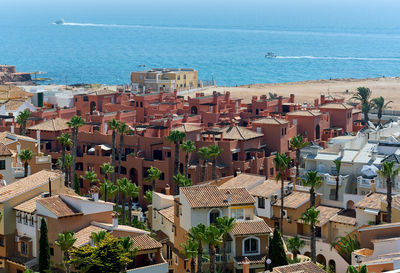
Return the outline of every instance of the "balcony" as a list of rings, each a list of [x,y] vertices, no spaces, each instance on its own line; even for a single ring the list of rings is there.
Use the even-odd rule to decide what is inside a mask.
[[[35,157],[35,160],[36,164],[50,164],[52,163],[52,159],[51,155],[43,156],[45,155],[39,156],[39,155]]]
[[[358,176],[360,177],[357,177],[357,183],[359,187],[370,189],[371,187],[371,181],[373,180],[372,184],[373,183],[375,183],[375,180],[373,179],[363,178],[362,176]]]
[[[149,84],[153,83],[164,84],[162,83],[169,84],[175,84],[175,80],[171,80],[165,79],[166,80],[156,79],[145,79],[145,84]]]
[[[13,170],[13,174],[14,178],[23,178],[25,173],[25,171],[24,167],[13,167],[12,170]],[[28,175],[30,175],[30,166],[28,166]]]

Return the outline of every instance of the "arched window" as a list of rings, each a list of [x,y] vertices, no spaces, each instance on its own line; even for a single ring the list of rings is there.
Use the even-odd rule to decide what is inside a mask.
[[[217,223],[215,222],[217,222],[217,218],[222,216],[222,211],[219,209],[213,208],[215,209],[210,210],[208,214],[209,218],[208,216],[209,224]]]
[[[259,255],[260,253],[260,239],[256,237],[251,237],[244,239],[242,244],[242,255]]]

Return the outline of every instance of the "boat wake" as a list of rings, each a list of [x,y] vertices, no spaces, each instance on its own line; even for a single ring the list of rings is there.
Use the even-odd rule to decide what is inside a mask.
[[[369,61],[400,61],[400,57],[395,58],[375,57],[331,57],[305,56],[277,56],[274,58],[279,59],[306,59],[325,60],[350,60]]]

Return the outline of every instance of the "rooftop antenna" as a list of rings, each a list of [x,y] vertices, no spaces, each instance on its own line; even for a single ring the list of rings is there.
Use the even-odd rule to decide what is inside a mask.
[[[49,197],[51,197],[51,191],[52,193],[51,186],[51,180],[49,176]]]

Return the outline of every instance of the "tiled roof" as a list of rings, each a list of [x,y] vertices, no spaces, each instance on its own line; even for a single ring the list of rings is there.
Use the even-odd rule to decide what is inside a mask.
[[[174,130],[187,133],[188,132],[190,132],[200,130],[202,129],[202,127],[197,125],[184,123],[184,124],[181,125],[174,128],[173,130]]]
[[[295,111],[286,113],[286,115],[293,116],[318,116],[322,114],[320,111],[308,110],[299,110]]]
[[[247,256],[248,260],[249,260],[250,264],[263,264],[265,263],[266,255],[250,255],[252,256]],[[236,262],[240,265],[242,265],[246,256],[237,256],[234,258]]]
[[[226,189],[220,190],[217,186],[211,185],[207,185],[203,186],[199,186],[185,187],[180,188],[181,192],[186,198],[192,208],[213,207],[225,207],[229,205],[227,201],[227,191],[231,192],[231,204],[247,204],[254,203],[255,200],[246,189],[242,188],[234,189]]]
[[[242,173],[237,176],[231,179],[230,179],[220,186],[219,185],[219,189],[238,188],[245,188],[249,189],[253,184],[258,182],[261,180],[265,180],[265,177],[260,175],[252,174]]]
[[[26,102],[27,101],[23,99],[19,99],[17,100],[9,100],[3,104],[5,104],[5,107],[7,111],[12,111],[17,110],[20,106]]]
[[[265,221],[261,219],[262,220],[256,220],[238,221],[236,222],[234,227],[232,230],[232,234],[235,235],[246,235],[259,234],[263,234],[272,232],[271,228],[269,227]]]
[[[251,189],[250,192],[253,196],[263,197],[268,198],[273,194],[280,191],[281,185],[281,183],[276,181],[277,180],[266,180],[261,184]],[[288,182],[284,182],[285,186],[288,185]]]
[[[107,230],[100,227],[92,225],[90,225],[77,231],[74,236],[77,240],[75,242],[73,246],[74,247],[78,248],[87,244],[89,244],[92,232],[94,232],[96,233],[100,231],[105,231]]]
[[[222,133],[223,133],[223,137],[224,139],[235,140],[247,140],[255,138],[262,137],[263,135],[262,133],[258,133],[244,127],[238,126],[234,126],[232,127],[228,126],[223,128],[222,128],[218,131]],[[218,139],[222,136],[219,135],[214,136]]]
[[[318,222],[317,226],[321,227],[330,221],[328,220],[330,219],[338,213],[341,209],[324,206],[318,206],[317,209],[318,210],[320,211],[319,218],[319,224]]]
[[[0,143],[7,145],[12,142],[19,140],[29,141],[32,142],[37,142],[37,140],[33,138],[25,136],[14,134],[10,132],[5,131],[0,133]]]
[[[168,241],[169,239],[168,235],[166,235],[163,231],[159,230],[154,232],[155,234],[154,239],[161,243],[164,243]]]
[[[42,205],[54,214],[59,218],[81,214],[83,214],[65,202],[57,195],[53,196],[39,199],[38,203]]]
[[[2,157],[8,156],[12,156],[12,154],[10,150],[2,143],[0,143],[0,156],[4,156]]]
[[[158,212],[163,216],[169,221],[172,223],[174,223],[174,206],[170,206],[170,207],[159,210]]]
[[[299,207],[309,201],[310,197],[310,194],[307,192],[297,191],[293,191],[292,193],[284,197],[284,207],[286,208],[290,208],[295,209]],[[281,199],[278,199],[274,206],[281,206]]]
[[[334,215],[329,221],[341,224],[344,224],[354,226],[358,223],[356,223],[356,218],[344,215]]]
[[[381,193],[371,193],[367,195],[366,194],[362,200],[355,204],[355,207],[360,208],[369,209],[380,210],[381,206],[381,202],[382,200],[386,200],[386,195]]]
[[[29,92],[24,91],[23,89],[16,86],[10,85],[0,85],[0,100],[4,100],[22,98],[28,98],[33,96],[33,94]]]
[[[299,272],[308,273],[326,273],[326,271],[325,271],[315,264],[309,261],[307,262],[299,263],[287,265],[283,266],[275,267],[272,272],[275,273],[301,273]]]
[[[67,124],[68,120],[59,118],[55,118],[55,119],[48,120],[38,124],[32,126],[27,129],[33,130],[52,131],[59,131],[68,130],[69,128]]]
[[[103,95],[114,94],[118,92],[113,90],[107,89],[96,89],[98,90],[93,90],[88,93],[91,95]]]
[[[342,103],[330,103],[323,105],[318,108],[322,109],[352,109],[353,107],[349,105]]]
[[[26,201],[14,207],[15,210],[24,211],[22,212],[32,213],[36,211],[36,201],[41,198],[41,195],[39,195]]]
[[[252,121],[252,123],[257,124],[277,124],[275,125],[283,124],[287,124],[288,122],[287,120],[273,117],[265,117]]]
[[[138,247],[140,252],[140,250],[145,250],[161,248],[162,246],[162,244],[151,237],[147,234],[138,234],[140,235],[128,236],[131,237],[134,243],[134,247]]]
[[[49,182],[49,178],[53,180],[61,176],[63,174],[59,171],[41,170],[43,171],[38,172],[20,180],[14,182],[3,187],[0,187],[0,204],[10,199],[20,195],[31,190],[39,187]]]

